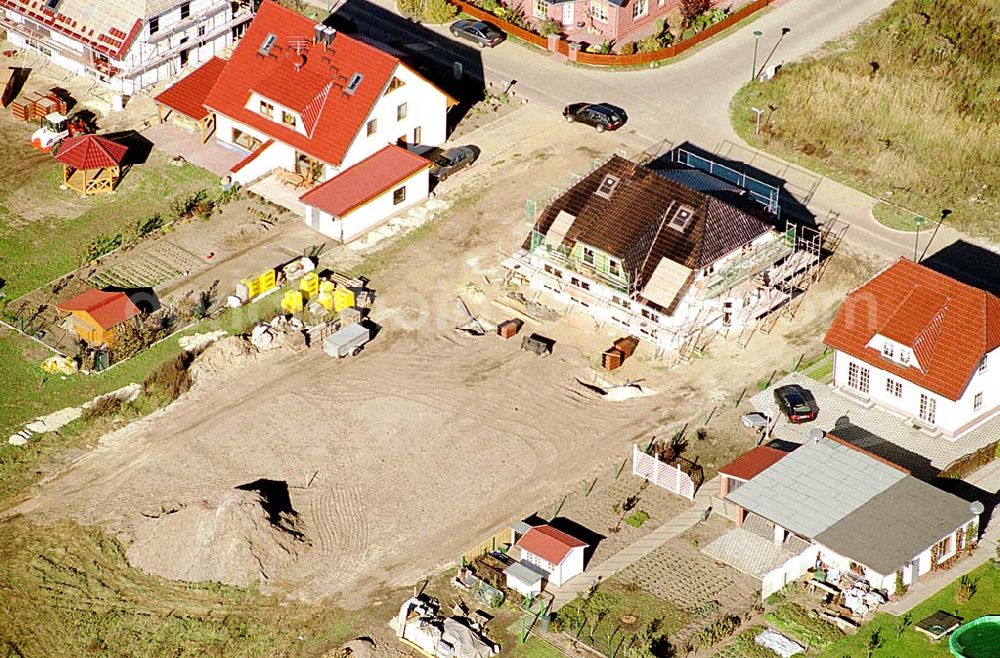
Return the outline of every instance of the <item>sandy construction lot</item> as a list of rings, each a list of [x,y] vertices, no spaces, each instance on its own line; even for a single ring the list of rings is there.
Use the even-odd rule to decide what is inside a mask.
[[[43,520],[64,517],[106,524],[126,539],[152,531],[145,510],[189,504],[262,478],[288,482],[291,507],[299,517],[305,538],[297,558],[275,568],[261,562],[267,585],[307,599],[340,593],[348,604],[376,596],[379,584],[408,584],[449,561],[506,522],[549,506],[554,498],[628,454],[629,444],[668,429],[790,361],[822,331],[842,290],[866,278],[871,264],[846,257],[808,297],[794,325],[754,339],[747,352],[723,341],[711,347],[710,356],[668,372],[639,353],[616,376],[644,378],[660,395],[615,403],[589,397],[574,380],[590,377],[612,335],[578,318],[531,328],[558,339],[554,355],[542,360],[494,337],[473,338],[452,329],[461,322],[454,292],[471,282],[484,287],[486,296],[471,295],[474,309],[495,322],[506,318],[488,300],[503,293],[496,278],[499,249],[513,249],[524,236],[524,198],[548,182],[562,186],[569,172],[588,165],[596,149],[607,153],[617,145],[609,136],[585,135],[588,147],[546,147],[566,126],[527,107],[511,115],[487,134],[466,136],[483,147],[484,161],[440,193],[455,205],[427,236],[406,246],[380,267],[372,284],[380,292],[374,317],[385,329],[358,359],[334,361],[317,352],[282,353],[219,373],[170,407],[111,435],[63,474],[42,484],[17,510]],[[183,556],[165,550],[140,566],[160,573]],[[236,532],[231,540],[257,550],[256,539]],[[193,540],[213,528],[200,525]]]

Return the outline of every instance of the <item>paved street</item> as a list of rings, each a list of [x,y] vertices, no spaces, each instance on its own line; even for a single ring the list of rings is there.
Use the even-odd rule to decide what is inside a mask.
[[[856,190],[805,171],[770,156],[751,150],[736,136],[729,122],[729,106],[731,98],[750,77],[753,64],[753,30],[762,30],[757,59],[758,67],[796,60],[890,6],[892,0],[857,0],[834,2],[827,0],[780,0],[748,24],[682,58],[656,68],[614,72],[572,66],[559,56],[542,53],[512,41],[486,51],[451,39],[446,26],[421,26],[397,17],[392,0],[346,0],[335,7],[337,17],[351,20],[366,35],[431,60],[450,71],[454,62],[462,62],[465,75],[498,85],[512,82],[513,94],[557,111],[567,102],[582,100],[609,101],[625,108],[631,119],[620,137],[633,149],[665,141],[667,148],[687,142],[787,179],[793,192],[805,201],[820,223],[833,211],[852,226],[846,240],[889,257],[914,254],[914,235],[882,228],[869,216],[873,198]],[[928,254],[964,236],[946,226],[936,236]],[[921,252],[932,232],[926,230],[919,241]],[[312,0],[317,6],[330,7],[328,2]]]

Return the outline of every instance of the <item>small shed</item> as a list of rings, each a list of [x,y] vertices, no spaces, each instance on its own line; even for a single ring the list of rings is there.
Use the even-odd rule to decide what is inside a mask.
[[[116,326],[141,313],[125,292],[111,292],[91,288],[82,293],[57,305],[57,310],[71,313],[72,329],[78,336],[91,345],[112,344],[117,340]]]
[[[121,176],[121,164],[127,152],[127,147],[104,137],[89,134],[63,139],[54,157],[63,164],[64,176],[64,184],[69,188],[86,195],[109,193],[115,190]]]
[[[584,551],[590,545],[547,524],[532,527],[518,540],[517,545],[521,552],[521,562],[532,566],[543,572],[547,581],[557,587],[584,571]]]
[[[543,588],[543,581],[548,575],[538,567],[526,562],[518,562],[506,568],[504,572],[507,587],[523,595],[533,597],[539,595]]]
[[[197,127],[201,142],[205,143],[215,130],[215,115],[203,104],[225,68],[227,61],[215,56],[188,75],[169,86],[153,99],[157,104],[159,122],[163,123],[172,112],[180,119],[180,123],[193,124]]]

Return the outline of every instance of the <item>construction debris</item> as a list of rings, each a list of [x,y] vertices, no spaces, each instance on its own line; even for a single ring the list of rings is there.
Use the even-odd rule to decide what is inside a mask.
[[[544,357],[551,354],[555,343],[553,339],[548,338],[536,333],[522,337],[521,349],[536,354],[537,356]]]
[[[486,331],[482,324],[471,312],[462,297],[459,294],[456,298],[461,309],[467,319],[465,323],[455,328],[474,336],[481,336],[485,335]]]
[[[488,658],[499,653],[500,647],[487,639],[480,624],[467,617],[461,616],[444,617],[440,612],[440,605],[436,600],[421,596],[410,598],[402,604],[399,614],[390,621],[390,625],[403,642],[414,647],[426,655],[438,658]]]
[[[224,330],[218,330],[213,332],[201,333],[182,337],[177,341],[182,350],[187,353],[200,352],[209,345],[226,336],[228,332]]]

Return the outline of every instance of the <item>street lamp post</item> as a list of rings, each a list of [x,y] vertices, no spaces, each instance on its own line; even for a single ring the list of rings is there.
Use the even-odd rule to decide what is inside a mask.
[[[926,221],[924,217],[917,215],[914,217],[914,221],[916,228],[915,241],[913,262],[917,262],[917,255],[919,240],[919,235],[921,228]]]
[[[751,81],[755,80],[756,74],[756,70],[757,52],[759,40],[763,33],[761,30],[756,30],[752,33],[754,37],[754,49],[753,62],[751,74]]]

